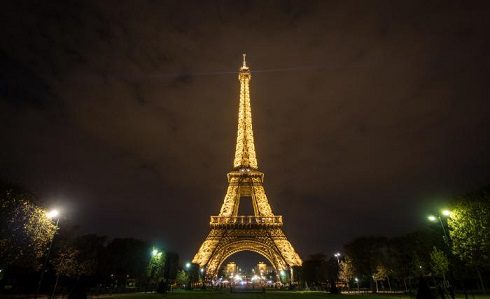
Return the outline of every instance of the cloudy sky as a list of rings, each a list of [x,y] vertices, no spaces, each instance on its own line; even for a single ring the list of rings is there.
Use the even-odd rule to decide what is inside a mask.
[[[80,224],[83,230],[111,236],[132,236],[160,242],[164,247],[178,251],[183,258],[191,258],[207,234],[209,216],[218,214],[226,187],[226,174],[232,167],[238,107],[238,70],[245,51],[252,71],[251,92],[255,139],[259,166],[265,174],[265,187],[274,212],[284,216],[286,234],[302,256],[319,251],[331,252],[358,235],[397,235],[424,226],[425,212],[444,204],[449,196],[478,188],[490,182],[489,102],[490,32],[490,6],[487,2],[403,1],[104,1],[11,1],[0,6],[0,114],[1,125],[0,178],[24,184],[50,205],[62,206],[67,221]]]

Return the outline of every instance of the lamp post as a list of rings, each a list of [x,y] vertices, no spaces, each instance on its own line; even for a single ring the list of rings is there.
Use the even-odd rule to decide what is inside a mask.
[[[340,264],[340,259],[339,259],[341,255],[339,252],[335,253],[334,255],[337,259],[338,264]]]
[[[187,284],[188,284],[186,288],[190,290],[191,288],[191,275],[190,275],[191,264],[190,262],[186,262],[185,267],[187,274]]]
[[[449,236],[447,232],[446,228],[443,221],[441,217],[441,215],[445,217],[449,217],[452,215],[451,214],[450,210],[445,209],[443,210],[442,210],[440,214],[437,214],[437,216],[433,215],[429,215],[427,218],[429,221],[434,222],[439,222],[442,229],[443,235],[443,239],[447,248],[447,249],[450,253],[450,249]]]
[[[55,236],[58,229],[59,219],[60,219],[59,214],[60,214],[58,210],[57,209],[53,209],[51,210],[46,212],[46,216],[47,218],[52,220],[56,219],[55,226],[55,230],[53,235],[50,241],[49,247],[48,247],[44,262],[42,266],[39,280],[35,295],[35,299],[39,293],[40,292],[43,280],[50,254]]]
[[[360,293],[359,283],[359,279],[357,277],[354,279],[357,285],[358,293]]]
[[[206,288],[205,283],[205,268],[200,268],[199,270],[200,274],[200,278],[202,283],[201,289],[205,289]]]
[[[438,216],[432,215],[428,215],[427,219],[432,222],[439,222],[440,225],[443,233],[443,239],[446,246],[447,254],[449,257],[451,254],[451,250],[450,237],[441,216],[445,217],[447,218],[451,216],[451,211],[447,209],[446,209],[439,211],[441,212],[436,215]],[[451,278],[447,280],[443,277],[443,284],[447,287],[452,289],[452,286],[449,285],[451,279],[452,281],[452,272],[450,268],[448,270],[449,275]],[[454,292],[450,291],[450,294],[453,299],[454,297]]]

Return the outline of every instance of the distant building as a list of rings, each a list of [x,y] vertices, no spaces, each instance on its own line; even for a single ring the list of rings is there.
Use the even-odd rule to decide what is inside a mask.
[[[238,267],[237,269],[237,264],[234,262],[228,262],[225,269],[225,273],[227,277],[233,276],[237,273]]]
[[[254,272],[258,275],[263,276],[264,276],[270,273],[274,270],[270,265],[269,267],[266,263],[262,262],[259,262],[256,267]]]

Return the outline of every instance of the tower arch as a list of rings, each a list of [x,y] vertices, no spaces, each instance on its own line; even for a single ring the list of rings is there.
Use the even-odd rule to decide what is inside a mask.
[[[250,239],[248,240],[239,240],[230,242],[224,245],[212,255],[207,264],[206,269],[207,275],[216,275],[225,260],[234,254],[245,251],[251,251],[259,254],[268,260],[277,273],[282,270],[287,270],[287,263],[282,257],[280,251],[268,244],[265,244],[256,240]]]

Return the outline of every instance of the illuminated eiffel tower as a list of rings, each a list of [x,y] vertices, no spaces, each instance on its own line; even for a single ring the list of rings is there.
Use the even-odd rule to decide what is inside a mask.
[[[302,265],[301,260],[282,230],[283,221],[281,216],[274,215],[270,206],[263,187],[264,174],[258,170],[253,136],[249,84],[251,77],[251,72],[247,66],[244,53],[242,66],[240,69],[238,78],[240,82],[240,98],[238,120],[238,129],[234,165],[233,169],[227,175],[229,183],[222,207],[218,216],[211,216],[210,223],[211,230],[192,261],[205,269],[207,278],[215,278],[219,268],[226,258],[238,252],[245,251],[253,251],[267,258],[278,273],[288,273],[282,271],[290,271],[292,280],[292,267]],[[252,199],[254,215],[238,215],[240,199]]]

